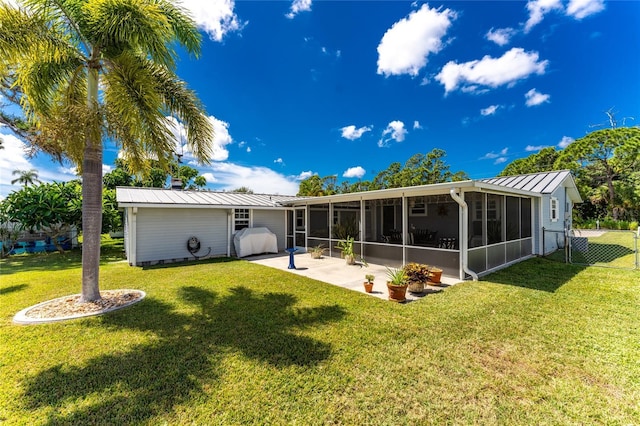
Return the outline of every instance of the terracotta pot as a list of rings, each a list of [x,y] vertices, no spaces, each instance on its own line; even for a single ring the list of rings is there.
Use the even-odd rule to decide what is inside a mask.
[[[413,282],[409,282],[407,290],[412,293],[423,293],[425,288],[425,286],[424,282],[417,281]]]
[[[394,285],[387,281],[387,285],[389,294],[389,300],[396,302],[402,302],[406,301],[406,297],[407,285]]]
[[[433,283],[437,284],[441,283],[442,269],[431,269],[431,271],[429,275],[429,281]]]
[[[315,259],[319,259],[322,258],[322,253],[320,252],[315,252],[311,251],[310,254],[311,258]]]
[[[364,282],[364,285],[366,293],[371,293],[372,291],[373,286],[373,282],[369,283],[370,282]]]

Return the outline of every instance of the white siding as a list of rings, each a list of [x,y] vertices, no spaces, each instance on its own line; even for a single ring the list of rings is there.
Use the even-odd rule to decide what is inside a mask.
[[[160,208],[139,208],[137,215],[137,231],[136,240],[137,256],[136,263],[140,265],[144,262],[170,261],[174,260],[193,259],[192,255],[187,249],[187,240],[192,236],[197,237],[201,244],[201,250],[194,255],[205,256],[211,247],[210,256],[224,256],[227,252],[227,209],[182,209]]]
[[[567,213],[567,202],[569,202],[571,207],[572,205],[566,194],[566,187],[560,184],[552,193],[543,195],[542,199],[541,220],[542,226],[546,231],[544,237],[544,241],[543,254],[548,254],[560,249],[564,248],[564,234],[565,226],[570,226],[571,220],[565,220],[565,213]],[[557,211],[558,217],[557,221],[551,221],[551,198],[557,198]],[[567,215],[571,215],[570,209]]]
[[[278,251],[283,251],[286,247],[286,237],[285,232],[286,214],[286,210],[253,210],[253,227],[266,227],[277,236]]]
[[[129,258],[129,236],[130,238],[129,231],[129,221],[128,217],[129,213],[129,209],[125,209],[124,212],[124,222],[123,226],[124,240],[123,238],[125,254],[127,258],[128,260]]]

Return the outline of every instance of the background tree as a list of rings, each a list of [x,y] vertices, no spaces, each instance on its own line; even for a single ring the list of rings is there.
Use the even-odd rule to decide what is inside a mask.
[[[499,176],[510,176],[522,174],[547,172],[548,171],[557,170],[556,166],[562,168],[562,165],[557,162],[560,152],[553,147],[547,147],[527,157],[518,159],[515,160],[506,166]]]
[[[11,184],[19,183],[25,186],[31,185],[42,182],[38,178],[38,172],[34,169],[29,170],[15,170],[11,173],[15,176],[16,174],[18,177],[12,180]]]
[[[444,160],[446,152],[440,149],[434,149],[426,154],[415,154],[406,161],[404,166],[398,162],[391,163],[388,168],[378,173],[372,181],[360,181],[353,183],[346,181],[336,184],[336,176],[321,177],[314,175],[301,181],[297,196],[320,196],[344,193],[413,186],[464,180],[468,179],[468,175],[464,171],[451,172],[450,167]]]
[[[59,158],[66,158],[79,167],[82,177],[83,203],[82,302],[99,300],[100,233],[102,226],[102,138],[107,137],[116,142],[126,154],[126,161],[133,170],[146,170],[149,166],[149,158],[155,158],[164,167],[172,157],[176,141],[170,131],[166,115],[175,115],[186,127],[187,143],[195,158],[208,163],[211,152],[212,127],[198,99],[175,74],[176,45],[180,45],[186,52],[198,55],[201,37],[193,21],[178,4],[164,0],[63,0],[54,2],[47,0],[24,0],[19,8],[3,1],[0,9],[0,79],[12,82],[11,88],[17,92],[30,129],[37,129],[26,136],[33,144]]]
[[[163,169],[157,161],[150,161],[148,170],[144,173],[135,174],[130,172],[124,160],[120,159],[116,159],[114,169],[103,176],[103,184],[105,188],[114,189],[119,186],[151,187],[160,188],[165,188],[167,185],[167,180],[170,175],[182,180],[182,189],[196,189],[206,186],[206,179],[198,174],[198,170],[189,166],[184,165],[180,166],[175,160],[170,160],[168,164],[168,169]]]
[[[254,191],[247,187],[243,186],[230,191],[232,192],[239,193],[254,194]]]
[[[450,172],[450,166],[443,160],[446,156],[446,151],[436,148],[426,154],[415,154],[407,160],[403,166],[396,162],[391,164],[388,169],[381,172],[375,177],[371,189],[380,189],[404,187],[439,183],[451,181],[458,181],[468,179],[468,175],[464,171]]]
[[[68,182],[58,183],[48,183],[30,186],[26,186],[21,190],[10,193],[6,199],[6,208],[9,221],[15,224],[19,230],[35,231],[45,233],[56,247],[59,252],[65,252],[58,237],[67,236],[74,230],[80,228],[82,215],[81,186],[78,180]]]
[[[321,177],[315,174],[301,181],[299,187],[298,196],[322,196],[336,194],[336,189],[335,184],[336,180],[336,176],[331,176]]]
[[[605,185],[607,190],[607,203],[609,212],[615,221],[619,215],[616,206],[616,186],[614,182],[624,180],[623,176],[637,170],[640,165],[640,128],[619,128],[603,129],[592,132],[582,138],[576,140],[564,149],[556,161],[556,165],[566,164],[583,180],[589,180],[591,189]]]

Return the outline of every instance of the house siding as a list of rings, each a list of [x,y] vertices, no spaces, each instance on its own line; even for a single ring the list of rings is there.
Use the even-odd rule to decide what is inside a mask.
[[[543,253],[545,255],[560,249],[564,248],[564,235],[565,229],[571,229],[571,211],[573,204],[567,195],[565,186],[561,185],[552,192],[544,196],[541,201],[542,205],[541,216],[542,227],[545,231]],[[557,220],[551,221],[551,198],[557,199]],[[567,202],[569,205],[569,210],[567,210]]]
[[[286,210],[253,210],[253,227],[266,227],[277,236],[278,251],[283,251],[286,247]]]
[[[227,209],[182,209],[160,208],[139,208],[137,215],[136,250],[136,264],[155,263],[162,261],[176,261],[195,258],[187,249],[187,240],[193,236],[197,237],[201,244],[201,249],[195,256],[206,256],[210,247],[211,251],[207,256],[225,256],[227,252]]]

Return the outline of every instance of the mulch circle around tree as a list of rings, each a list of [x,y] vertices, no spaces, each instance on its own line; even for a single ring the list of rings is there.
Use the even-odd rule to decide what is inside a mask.
[[[95,302],[80,303],[81,294],[70,295],[54,299],[40,303],[22,310],[15,315],[13,319],[14,323],[21,324],[36,324],[61,321],[103,314],[129,306],[143,300],[146,294],[143,290],[119,289],[117,290],[105,290],[100,292],[102,299]]]

